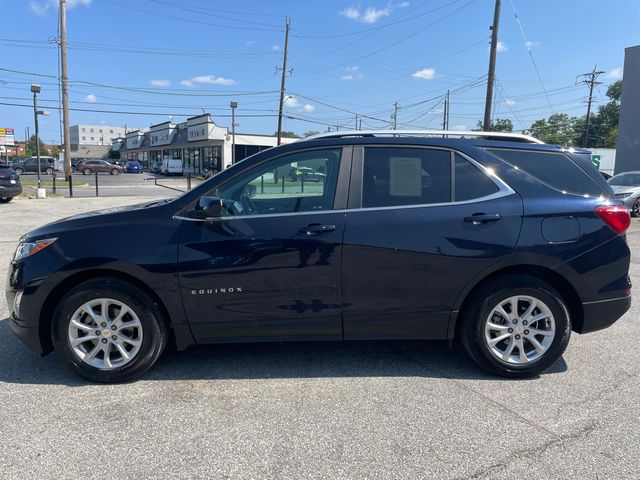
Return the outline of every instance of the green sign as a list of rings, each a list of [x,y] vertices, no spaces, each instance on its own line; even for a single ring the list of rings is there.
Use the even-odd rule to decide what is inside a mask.
[[[601,155],[597,154],[592,154],[591,157],[592,162],[595,166],[595,167],[599,169],[600,168],[601,160]]]

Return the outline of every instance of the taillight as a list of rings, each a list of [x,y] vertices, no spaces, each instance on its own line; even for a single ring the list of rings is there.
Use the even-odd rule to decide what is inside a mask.
[[[628,209],[622,206],[600,206],[595,209],[595,214],[601,219],[617,234],[624,234],[630,225],[630,214]]]

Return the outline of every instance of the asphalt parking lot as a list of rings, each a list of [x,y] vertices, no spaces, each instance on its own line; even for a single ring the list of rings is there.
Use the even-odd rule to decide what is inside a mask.
[[[173,196],[187,190],[188,181],[187,176],[167,176],[145,172],[140,174],[124,173],[117,175],[111,175],[107,173],[99,173],[97,177],[98,183],[98,194],[102,197],[129,196]],[[84,175],[78,172],[73,172],[73,179],[74,188],[73,193],[74,197],[96,197],[96,175]],[[62,187],[58,183],[57,194],[65,197],[69,196],[68,187]],[[26,173],[21,177],[25,180],[35,181],[37,175],[33,173]],[[201,180],[192,177],[191,182],[192,188],[199,184]],[[49,176],[42,174],[41,180],[52,180]],[[64,173],[58,172],[58,180],[64,177]],[[47,186],[47,193],[51,196],[52,188]],[[29,192],[34,189],[24,189]]]
[[[60,367],[55,353],[43,358],[29,351],[9,331],[4,297],[0,303],[0,364],[0,478],[319,478],[548,479],[552,478],[601,479],[640,478],[640,355],[639,340],[640,220],[634,219],[628,238],[633,254],[631,270],[635,296],[631,311],[609,329],[587,335],[574,335],[562,360],[538,378],[519,381],[499,379],[482,373],[460,348],[449,349],[444,342],[317,343],[240,345],[201,347],[179,353],[168,353],[138,382],[120,385],[90,385]],[[141,197],[29,200],[21,198],[0,207],[0,272],[3,276],[19,235],[53,219],[92,209],[141,202]]]

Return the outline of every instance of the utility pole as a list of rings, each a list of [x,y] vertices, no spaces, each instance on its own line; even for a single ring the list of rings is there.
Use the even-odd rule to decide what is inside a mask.
[[[355,129],[356,131],[359,130],[358,121],[359,123],[359,116],[357,113],[355,116]]]
[[[589,94],[587,102],[587,111],[586,118],[585,133],[583,139],[583,143],[582,147],[586,148],[588,144],[590,121],[591,110],[593,99],[593,90],[596,85],[603,84],[599,81],[597,81],[598,77],[606,72],[602,71],[597,71],[595,66],[591,72],[580,75],[580,76],[585,78],[579,83],[583,83],[589,86]]]
[[[283,57],[281,84],[280,95],[277,136],[277,145],[281,145],[283,111],[285,98],[285,87],[287,71],[288,38],[291,26],[290,18],[287,16],[285,23],[285,39]],[[280,69],[276,66],[276,72]],[[292,74],[292,70],[288,73]]]
[[[63,117],[64,153],[64,162],[65,176],[69,184],[69,196],[73,197],[72,177],[71,154],[69,118],[68,91],[68,78],[67,55],[66,14],[66,0],[60,0],[60,50],[61,72],[62,99]]]
[[[399,105],[397,101],[394,104],[394,109],[393,113],[391,117],[392,121],[393,130],[396,130],[397,128],[397,124]]]
[[[236,125],[235,118],[235,111],[238,105],[238,101],[232,101],[231,100],[230,105],[232,112],[232,164],[236,164],[235,153],[235,129]]]
[[[449,120],[450,98],[450,91],[448,90],[444,100],[443,121],[443,130],[448,130],[449,128]]]
[[[498,37],[500,14],[501,0],[496,0],[494,14],[493,24],[491,28],[491,38],[490,53],[489,68],[487,80],[487,86],[484,117],[483,124],[483,131],[491,131],[491,112],[493,100],[493,94],[495,78],[496,55],[497,51]]]

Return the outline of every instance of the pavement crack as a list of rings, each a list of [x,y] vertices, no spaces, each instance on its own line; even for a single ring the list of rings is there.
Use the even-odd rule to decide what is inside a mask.
[[[586,437],[597,428],[596,422],[590,422],[574,433],[558,436],[555,438],[551,439],[539,446],[517,450],[511,454],[508,459],[503,460],[482,468],[469,476],[463,477],[458,477],[458,480],[473,480],[492,477],[499,471],[504,470],[516,461],[524,459],[534,459],[539,457],[555,446],[573,441],[577,441]]]

